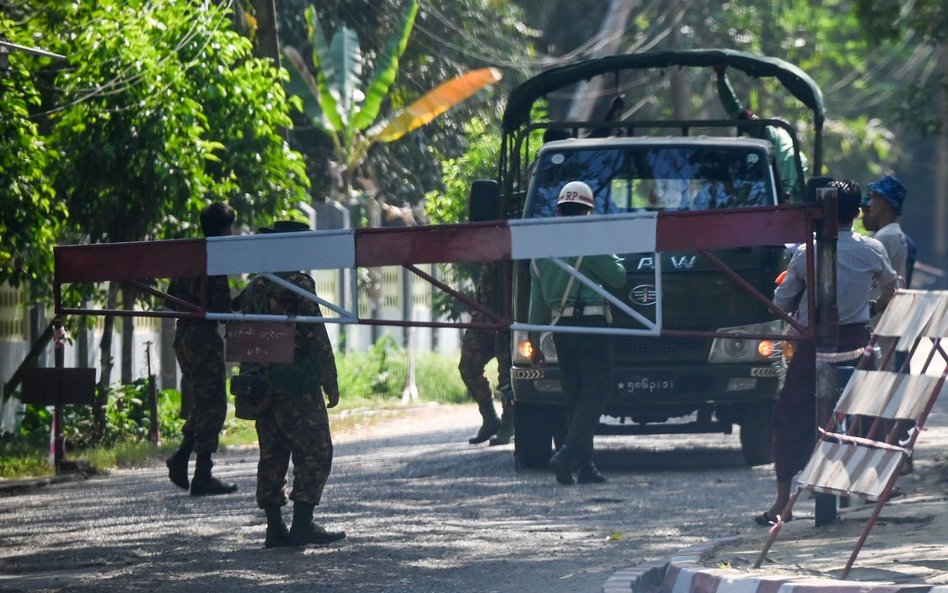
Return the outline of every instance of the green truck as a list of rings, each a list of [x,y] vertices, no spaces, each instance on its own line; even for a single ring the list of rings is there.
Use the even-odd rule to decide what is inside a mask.
[[[620,117],[609,121],[535,121],[534,104],[548,95],[595,76],[613,77],[617,82],[625,72],[653,69],[725,66],[757,77],[773,77],[814,113],[814,170],[820,170],[823,105],[819,89],[805,73],[781,60],[726,50],[695,50],[622,55],[589,60],[545,71],[512,91],[504,117],[502,158],[497,182],[478,182],[472,190],[472,209],[491,210],[506,218],[531,219],[553,217],[559,189],[568,181],[581,180],[593,187],[597,215],[772,208],[804,199],[804,166],[797,157],[799,191],[783,192],[774,147],[752,126],[778,126],[789,132],[797,156],[800,152],[793,128],[781,120],[723,120],[637,121]],[[599,434],[728,433],[738,424],[743,454],[750,465],[772,462],[771,412],[780,384],[780,340],[784,323],[761,301],[740,285],[745,282],[762,295],[772,295],[775,279],[785,267],[791,252],[783,245],[702,251],[699,232],[692,250],[621,254],[628,275],[624,287],[612,293],[639,316],[614,311],[613,328],[630,331],[614,334],[615,363],[613,371],[615,385],[600,425]],[[531,280],[528,261],[516,261],[511,267],[512,355],[512,387],[516,413],[515,457],[520,468],[543,468],[565,433],[565,404],[551,332],[517,327],[526,323]],[[661,332],[644,331],[660,311]],[[547,140],[536,146],[541,131]]]

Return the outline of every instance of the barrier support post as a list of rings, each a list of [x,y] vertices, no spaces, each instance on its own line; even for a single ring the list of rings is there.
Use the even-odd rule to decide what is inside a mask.
[[[815,424],[817,428],[826,425],[832,416],[837,394],[837,379],[834,365],[819,355],[823,353],[835,353],[838,345],[839,315],[836,302],[837,284],[836,263],[837,259],[838,215],[837,193],[835,188],[818,188],[817,199],[826,215],[816,225],[816,278],[817,286],[815,315],[812,319],[816,329],[816,413]],[[815,493],[815,526],[821,526],[835,521],[837,514],[836,495]]]
[[[63,386],[59,385],[54,411],[54,436],[53,440],[54,454],[54,470],[57,475],[61,473],[62,464],[65,459],[65,451],[63,431],[64,420],[62,394]],[[64,369],[64,356],[66,335],[62,319],[56,318],[53,323],[54,349],[54,364],[56,369]],[[58,378],[61,382],[64,375],[60,374]]]

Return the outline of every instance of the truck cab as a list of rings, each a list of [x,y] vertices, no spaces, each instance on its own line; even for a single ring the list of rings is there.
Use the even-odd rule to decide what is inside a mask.
[[[774,76],[814,111],[817,133],[822,125],[822,97],[812,80],[793,66],[779,60],[724,50],[697,50],[607,57],[557,68],[527,81],[512,92],[504,120],[504,145],[498,186],[502,217],[532,219],[554,217],[559,190],[570,181],[584,181],[594,190],[596,215],[607,216],[641,212],[699,212],[769,208],[801,199],[783,192],[773,146],[750,132],[751,125],[779,125],[793,134],[793,128],[779,120],[740,120],[557,122],[531,121],[530,106],[542,96],[579,80],[629,69],[725,64],[756,76]],[[625,285],[611,293],[643,318],[661,317],[661,334],[622,332],[603,337],[614,341],[613,385],[598,434],[729,433],[739,425],[742,451],[749,465],[772,462],[771,412],[780,386],[782,320],[720,269],[722,263],[760,294],[772,295],[774,282],[789,260],[790,252],[785,244],[713,250],[713,263],[700,248],[700,236],[695,250],[654,253],[620,253],[627,274]],[[551,331],[519,330],[512,331],[512,381],[516,424],[515,455],[520,468],[545,468],[555,444],[561,443],[566,431],[565,402]],[[531,278],[528,261],[516,261],[512,267],[511,310],[515,326],[527,321]],[[624,330],[646,329],[636,316],[614,311],[611,327]],[[539,132],[551,129],[559,139],[531,147]],[[819,171],[821,143],[817,140],[813,163]],[[800,184],[805,183],[802,164],[797,157]],[[799,143],[793,135],[793,145],[799,155]]]

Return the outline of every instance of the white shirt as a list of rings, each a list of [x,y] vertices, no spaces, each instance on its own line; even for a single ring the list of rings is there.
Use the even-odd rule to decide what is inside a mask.
[[[898,222],[892,222],[879,229],[873,236],[876,239],[882,243],[888,255],[893,268],[902,279],[906,278],[906,271],[908,250],[906,237]]]
[[[849,229],[840,229],[837,244],[837,306],[840,324],[866,323],[870,319],[868,302],[874,280],[882,288],[894,283],[897,277],[881,242],[858,234]],[[804,246],[794,254],[788,266],[787,276],[774,292],[774,303],[782,310],[789,313],[797,312],[796,318],[804,325],[808,324],[808,308],[806,288],[806,250]]]

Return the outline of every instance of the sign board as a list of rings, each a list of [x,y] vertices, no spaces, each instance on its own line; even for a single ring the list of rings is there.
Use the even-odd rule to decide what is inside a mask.
[[[40,405],[90,405],[94,404],[95,386],[95,368],[32,368],[25,371],[22,387],[22,402],[27,404]]]
[[[290,363],[294,358],[295,334],[295,324],[290,322],[254,322],[226,322],[226,361],[233,362]]]

